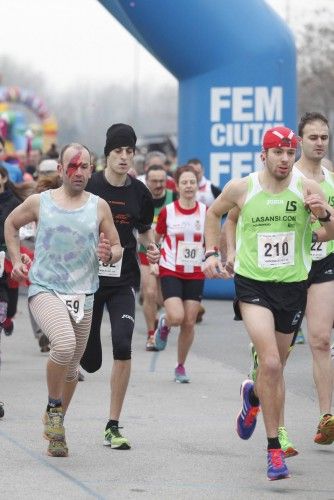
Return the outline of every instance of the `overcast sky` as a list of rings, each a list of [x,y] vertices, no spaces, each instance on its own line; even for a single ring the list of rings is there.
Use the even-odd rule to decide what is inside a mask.
[[[36,71],[41,73],[49,84],[59,89],[78,84],[78,80],[82,79],[95,83],[102,80],[132,83],[136,73],[139,83],[147,81],[175,83],[175,79],[144,49],[140,46],[97,0],[0,0],[0,55],[5,55],[29,65]],[[310,14],[316,7],[334,4],[332,0],[269,0],[268,2],[282,17],[287,18],[292,29],[296,29],[311,18]],[[111,50],[116,46],[118,50]]]

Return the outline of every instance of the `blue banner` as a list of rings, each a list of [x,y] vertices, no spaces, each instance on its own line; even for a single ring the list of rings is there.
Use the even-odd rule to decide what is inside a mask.
[[[296,124],[296,52],[293,36],[286,24],[264,0],[235,0],[231,2],[219,0],[99,0],[116,18],[116,19],[179,80],[179,124],[178,128],[179,144],[178,159],[181,164],[194,157],[201,159],[205,168],[205,175],[215,184],[223,187],[230,178],[242,177],[261,167],[259,160],[262,136],[267,129],[277,125],[286,125],[295,130]],[[205,287],[207,296],[228,297],[233,295],[231,286],[217,280]]]

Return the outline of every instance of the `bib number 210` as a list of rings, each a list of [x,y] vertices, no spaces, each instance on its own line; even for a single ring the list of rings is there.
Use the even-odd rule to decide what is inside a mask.
[[[278,233],[258,233],[257,237],[258,239],[258,266],[261,268],[277,267],[294,265],[295,243],[295,232],[280,232]]]
[[[281,244],[277,243],[273,244],[269,243],[265,243],[264,248],[265,246],[265,251],[264,255],[268,257],[272,257],[274,255],[278,256],[281,254],[284,256],[288,255],[289,248],[288,246],[288,242],[286,241]]]

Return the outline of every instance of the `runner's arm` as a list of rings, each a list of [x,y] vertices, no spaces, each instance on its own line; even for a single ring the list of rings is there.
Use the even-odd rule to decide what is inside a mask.
[[[120,260],[122,256],[122,248],[120,242],[119,236],[114,223],[112,214],[106,201],[100,198],[98,204],[99,226],[99,230],[100,236],[97,250],[99,258],[105,263],[110,263],[114,264]]]
[[[20,247],[19,228],[31,222],[37,222],[38,220],[40,197],[37,193],[30,196],[10,213],[5,222],[5,238],[7,249],[13,266],[12,277],[18,281],[26,279],[28,272],[28,267],[31,262],[30,258],[24,254],[20,255]]]
[[[312,213],[319,221],[323,227],[322,229],[325,231],[327,240],[334,239],[334,211],[332,207],[326,202],[324,195],[318,183],[310,179],[303,179],[305,189],[304,194],[305,206],[310,209]],[[326,220],[320,220],[322,219],[328,219]]]
[[[234,266],[236,251],[236,228],[239,215],[241,211],[236,207],[229,211],[225,222],[222,227],[221,236],[221,242],[223,242],[222,254],[225,255],[225,261],[224,266],[227,279],[228,278],[232,277],[234,273]]]
[[[221,228],[221,217],[230,210],[237,206],[241,206],[241,202],[246,191],[247,186],[244,180],[241,180],[232,180],[225,186],[222,192],[209,208],[206,215],[205,230],[205,245],[206,249],[205,258],[205,262],[203,268],[205,275],[209,278],[213,278],[224,277],[224,269],[219,257],[219,248]]]
[[[143,245],[146,249],[146,255],[150,263],[150,264],[154,264],[158,262],[160,258],[160,249],[155,241],[154,232],[152,228],[142,233],[139,233],[138,240],[139,243]]]

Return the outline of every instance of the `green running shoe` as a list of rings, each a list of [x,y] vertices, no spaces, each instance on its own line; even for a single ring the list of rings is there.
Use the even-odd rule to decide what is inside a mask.
[[[281,448],[284,453],[285,458],[287,458],[298,455],[298,452],[290,440],[288,436],[287,431],[285,427],[279,427],[278,430],[278,436],[281,447]]]
[[[249,378],[253,380],[253,382],[256,382],[257,371],[258,367],[258,356],[254,346],[253,343],[250,343],[250,347],[251,363],[250,371],[248,375]]]
[[[131,447],[128,440],[124,437],[123,437],[119,431],[120,427],[111,427],[107,429],[106,428],[104,435],[104,441],[103,445],[105,446],[109,446],[113,449],[126,450],[131,448]]]

